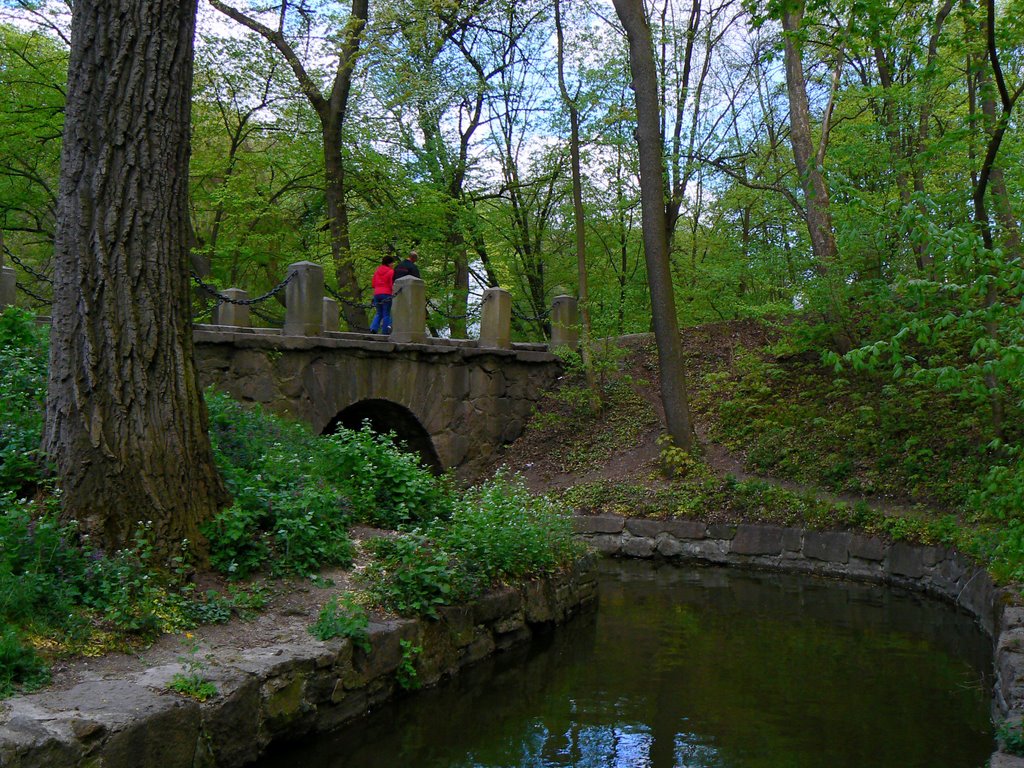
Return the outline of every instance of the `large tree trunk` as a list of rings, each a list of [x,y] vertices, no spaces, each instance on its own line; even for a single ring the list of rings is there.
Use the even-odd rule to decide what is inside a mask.
[[[151,521],[158,549],[170,553],[183,539],[198,540],[198,526],[228,500],[214,465],[207,432],[207,417],[194,360],[190,315],[187,189],[195,0],[75,0],[60,186],[50,370],[45,447],[58,465],[65,519],[76,519],[100,546],[115,548],[128,543],[139,521]]]
[[[791,140],[795,163],[805,200],[805,215],[815,261],[816,268],[823,276],[833,264],[837,252],[833,232],[828,188],[819,166],[811,135],[810,114],[801,51],[796,37],[799,33],[803,10],[801,5],[794,9],[787,9],[783,14],[785,71],[790,108]]]
[[[643,0],[614,0],[614,7],[627,35],[632,83],[636,101],[639,154],[643,238],[652,305],[653,323],[659,354],[660,381],[668,431],[676,446],[690,450],[695,442],[689,413],[686,377],[669,263],[665,221],[664,178],[663,150],[659,122],[659,103],[656,72],[650,28],[644,15]]]
[[[332,255],[339,292],[343,299],[340,309],[349,331],[368,332],[367,313],[359,301],[358,280],[352,260],[344,165],[342,157],[342,124],[337,115],[322,114],[323,138],[323,153],[325,165],[325,197]]]

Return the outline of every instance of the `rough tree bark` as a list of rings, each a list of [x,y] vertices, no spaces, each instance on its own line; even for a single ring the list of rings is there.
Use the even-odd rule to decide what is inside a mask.
[[[630,66],[637,113],[636,135],[639,147],[640,176],[643,240],[651,297],[654,330],[659,354],[659,374],[668,431],[675,445],[689,451],[696,445],[689,413],[686,377],[669,263],[665,219],[665,188],[663,146],[659,122],[660,110],[656,71],[650,27],[644,14],[643,0],[613,0],[616,12],[625,30],[628,42]]]
[[[194,360],[189,298],[189,221],[187,209],[190,117],[195,0],[75,0],[56,236],[55,278],[45,447],[56,463],[63,493],[63,514],[108,550],[128,544],[139,521],[151,521],[157,549],[168,554],[184,539],[198,540],[198,526],[228,500],[214,464],[207,432],[207,417]]]

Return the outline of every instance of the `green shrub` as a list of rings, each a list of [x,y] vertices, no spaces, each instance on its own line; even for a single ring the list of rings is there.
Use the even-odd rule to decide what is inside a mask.
[[[396,671],[396,680],[401,688],[405,690],[417,690],[420,686],[419,674],[416,664],[417,658],[421,655],[423,650],[422,646],[414,646],[411,641],[403,639],[399,641],[402,652],[402,657]]]
[[[49,683],[49,670],[30,645],[24,644],[13,627],[4,627],[0,632],[0,699],[10,695],[18,688],[31,691]]]
[[[46,393],[48,338],[45,332],[36,326],[33,315],[23,310],[10,307],[0,313],[0,489],[21,492],[41,483],[45,468],[40,449]]]
[[[371,648],[367,631],[369,619],[365,609],[358,605],[350,594],[340,599],[336,596],[332,597],[320,611],[316,622],[309,628],[309,632],[319,640],[324,641],[337,637],[348,638],[357,647],[368,653]]]
[[[474,597],[493,584],[551,573],[571,562],[583,552],[583,547],[572,536],[571,519],[546,498],[530,494],[520,478],[500,476],[467,492],[455,502],[455,509],[450,520],[437,520],[424,528],[389,538],[373,539],[368,548],[374,559],[358,576],[373,601],[384,609],[404,615],[436,616],[437,607]]]
[[[1013,755],[1024,757],[1024,729],[1021,722],[1004,721],[997,730],[997,736],[1002,742],[1007,752]]]
[[[391,528],[451,515],[451,489],[419,465],[417,456],[399,451],[388,438],[365,431],[342,430],[328,437],[315,437],[305,426],[270,415],[257,408],[245,408],[225,395],[210,391],[207,396],[211,418],[211,434],[216,458],[235,501],[233,506],[219,514],[202,529],[210,541],[212,565],[235,579],[265,568],[275,575],[294,574],[309,576],[326,565],[348,566],[353,553],[346,531],[350,522],[359,521]]]
[[[354,519],[379,527],[392,529],[450,516],[452,500],[449,486],[421,465],[418,455],[396,449],[391,437],[374,433],[368,429],[358,431],[342,429],[324,439],[324,446],[312,456],[312,470],[320,475],[338,478],[339,488],[348,498]]]
[[[520,477],[499,474],[495,478],[467,491],[457,503],[451,521],[430,526],[431,537],[447,551],[456,556],[463,569],[486,584],[504,580],[512,580],[552,573],[582,553],[582,548],[573,537],[571,518],[546,497],[531,494]]]
[[[185,579],[187,568],[156,568],[148,529],[141,525],[132,548],[107,555],[80,541],[75,525],[60,525],[54,508],[17,501],[8,493],[0,496],[0,626],[5,628],[0,658],[0,685],[9,693],[12,686],[30,687],[42,681],[49,658],[43,659],[32,648],[32,644],[45,640],[48,655],[123,649],[154,639],[160,633],[192,627],[203,621],[222,621],[233,604],[214,594],[196,595],[193,585]]]
[[[479,590],[479,582],[460,569],[459,564],[451,554],[423,535],[415,532],[398,535],[394,538],[378,538],[371,541],[368,547],[375,559],[357,576],[359,582],[365,586],[372,600],[386,610],[405,616],[437,616],[437,607],[450,604],[477,594]]]
[[[145,642],[151,641],[161,634],[195,627],[190,606],[194,599],[193,588],[179,575],[164,569],[155,559],[150,530],[147,524],[140,523],[136,531],[133,547],[119,550],[107,556],[97,552],[91,552],[83,577],[83,603],[96,611],[120,633],[129,635]]]

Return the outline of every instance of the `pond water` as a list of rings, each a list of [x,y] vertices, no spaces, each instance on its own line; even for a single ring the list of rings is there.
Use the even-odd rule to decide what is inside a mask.
[[[649,563],[608,561],[602,564],[599,608],[523,649],[497,656],[439,687],[399,699],[333,735],[285,745],[258,764],[259,768],[543,768],[558,766],[590,768],[979,768],[994,749],[991,720],[991,643],[969,617],[939,603],[894,589],[802,577],[708,568],[656,567]]]

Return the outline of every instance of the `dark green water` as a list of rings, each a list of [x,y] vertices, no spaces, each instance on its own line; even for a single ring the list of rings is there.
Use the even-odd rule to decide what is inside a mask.
[[[949,607],[905,593],[872,586],[716,569],[655,568],[649,563],[613,562],[603,565],[599,609],[520,652],[501,655],[442,686],[392,703],[335,735],[288,746],[260,763],[260,768],[536,768],[558,766],[590,768],[980,768],[993,750],[990,710],[991,643],[969,619]]]

